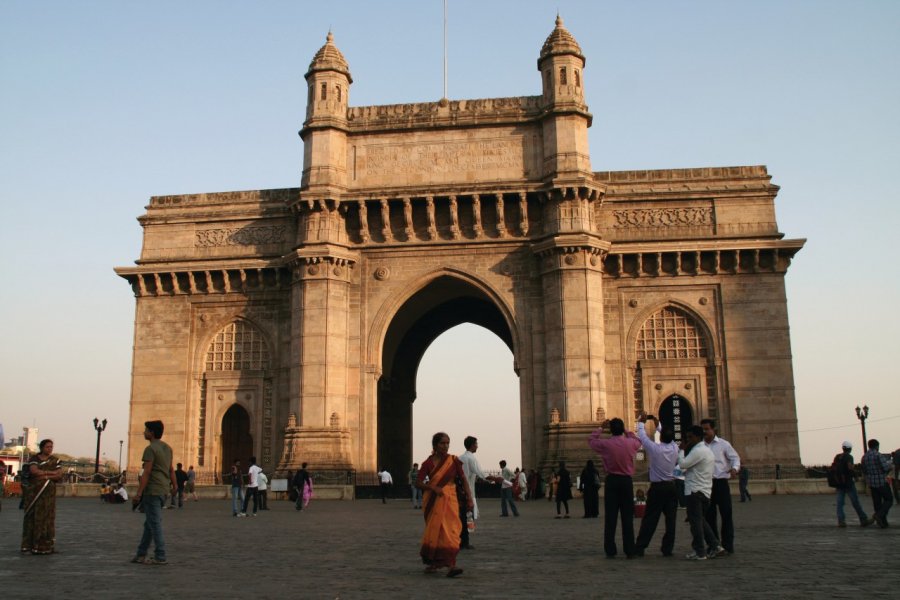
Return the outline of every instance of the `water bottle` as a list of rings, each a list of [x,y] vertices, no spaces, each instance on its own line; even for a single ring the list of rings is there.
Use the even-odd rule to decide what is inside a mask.
[[[467,521],[467,528],[470,533],[474,532],[475,528],[475,521],[473,511],[467,511],[466,515]]]

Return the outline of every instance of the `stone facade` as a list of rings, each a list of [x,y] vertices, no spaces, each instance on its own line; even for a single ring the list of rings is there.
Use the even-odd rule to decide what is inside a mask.
[[[587,458],[586,434],[606,418],[620,416],[631,426],[640,411],[659,413],[676,428],[711,415],[749,463],[800,463],[784,277],[791,260],[805,241],[783,239],[775,221],[774,202],[778,189],[763,166],[612,172],[591,169],[587,132],[592,119],[583,97],[584,56],[560,19],[539,54],[540,96],[349,107],[350,69],[330,35],[309,66],[302,181],[300,188],[154,197],[140,221],[144,229],[143,251],[135,267],[116,269],[131,285],[137,298],[130,431],[130,465],[138,462],[144,420],[161,417],[167,424],[166,438],[183,461],[223,473],[232,459],[254,453],[268,470],[291,471],[305,461],[318,471],[373,473],[381,464],[400,474],[411,464],[411,431],[417,367],[426,347],[444,331],[466,321],[494,331],[511,348],[519,381],[524,465]]]

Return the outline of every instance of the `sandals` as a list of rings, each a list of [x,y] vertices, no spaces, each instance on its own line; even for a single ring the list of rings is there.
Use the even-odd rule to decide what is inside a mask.
[[[462,574],[463,573],[463,569],[458,567],[451,567],[448,571],[447,575],[445,576],[452,578],[452,577],[456,577]]]

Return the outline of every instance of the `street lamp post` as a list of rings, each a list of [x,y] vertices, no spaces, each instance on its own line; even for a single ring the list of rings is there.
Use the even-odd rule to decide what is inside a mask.
[[[120,473],[124,470],[122,467],[122,454],[123,440],[119,440],[119,445],[120,447],[119,452],[118,469]]]
[[[101,433],[105,430],[107,424],[107,420],[103,419],[101,423],[97,418],[93,418],[93,423],[94,427],[97,432],[97,440],[95,462],[95,474],[99,472],[100,446]]]
[[[855,409],[856,414],[861,423],[862,435],[863,440],[863,444],[861,452],[864,453],[866,452],[867,444],[867,437],[866,433],[865,422],[868,417],[869,413],[869,408],[866,404],[861,409],[858,405]]]

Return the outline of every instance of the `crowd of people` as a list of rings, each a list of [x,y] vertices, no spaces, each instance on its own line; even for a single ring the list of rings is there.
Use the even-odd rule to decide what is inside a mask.
[[[592,460],[588,460],[576,482],[584,504],[584,518],[599,518],[599,491],[605,483],[603,547],[607,559],[618,556],[617,531],[621,523],[621,549],[629,560],[644,557],[662,517],[665,525],[659,549],[664,557],[674,556],[678,506],[685,508],[691,536],[689,560],[702,561],[735,553],[735,532],[729,479],[738,478],[742,503],[752,498],[747,488],[748,472],[732,445],[717,434],[715,420],[707,419],[686,428],[681,443],[650,414],[638,418],[635,432],[627,431],[621,418],[608,420],[592,433],[587,443],[599,457],[605,478]],[[541,499],[556,500],[556,518],[569,518],[573,481],[565,462],[559,462],[547,478],[545,496],[541,477],[533,470],[511,469],[501,460],[499,475],[485,474],[477,459],[478,439],[470,435],[463,440],[465,452],[458,457],[449,453],[450,437],[440,431],[432,436],[432,454],[409,471],[412,506],[423,511],[425,526],[419,553],[429,575],[444,570],[449,578],[464,572],[455,562],[461,549],[474,549],[470,537],[480,516],[475,490],[478,480],[500,487],[500,517],[520,516],[516,501]],[[162,527],[162,509],[182,507],[187,495],[197,501],[195,471],[173,463],[172,448],[162,440],[164,429],[162,421],[145,422],[144,438],[149,442],[142,455],[142,468],[133,501],[145,515],[144,529],[132,563],[166,564],[166,550]],[[836,488],[837,526],[846,527],[845,502],[848,497],[862,527],[874,524],[887,529],[888,515],[896,495],[897,457],[881,453],[878,440],[870,439],[858,470],[852,454],[853,444],[845,440],[829,471],[829,484]],[[53,453],[53,440],[45,439],[23,467],[29,478],[21,499],[24,512],[21,552],[35,554],[54,553],[56,484],[65,478],[59,460]],[[231,467],[232,516],[245,517],[252,500],[252,515],[267,509],[268,477],[251,455],[245,479],[239,459]],[[313,478],[305,463],[288,478],[290,496],[298,512],[307,508],[313,495]],[[645,497],[634,490],[635,455],[642,449],[649,462],[649,487]],[[101,488],[101,500],[119,505],[130,499],[122,482]],[[873,503],[874,513],[870,518],[861,506],[856,486],[858,471],[866,481]],[[393,480],[386,468],[378,472],[384,503]],[[637,536],[634,530],[635,504],[638,495],[643,512]]]

